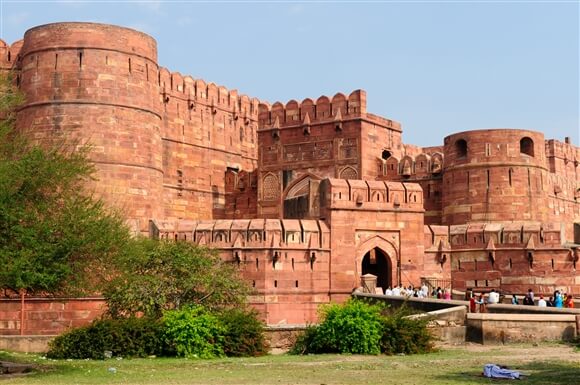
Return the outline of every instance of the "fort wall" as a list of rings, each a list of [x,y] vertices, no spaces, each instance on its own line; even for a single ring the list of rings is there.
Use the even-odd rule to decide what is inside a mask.
[[[577,269],[580,239],[580,149],[567,140],[544,140],[544,134],[528,130],[498,129],[461,132],[446,137],[442,146],[422,147],[401,143],[402,124],[367,112],[366,91],[270,104],[223,87],[158,67],[156,41],[146,34],[122,27],[90,23],[56,23],[27,30],[23,40],[10,45],[0,41],[0,71],[13,71],[15,82],[27,98],[18,112],[17,126],[39,143],[65,138],[74,145],[89,144],[97,170],[95,182],[88,186],[111,204],[121,208],[138,231],[167,239],[190,241],[217,248],[222,258],[236,264],[257,292],[250,300],[269,323],[301,323],[315,321],[317,304],[347,298],[365,273],[379,275],[380,285],[419,284],[422,278],[452,279],[454,288],[499,289],[520,294],[530,288],[544,293],[556,288],[580,292]]]
[[[64,136],[76,144],[88,144],[92,147],[90,157],[96,163],[98,181],[90,186],[110,203],[124,210],[128,218],[137,222],[140,230],[145,232],[148,218],[223,218],[226,212],[225,183],[225,169],[254,170],[257,164],[257,121],[259,101],[231,90],[158,67],[156,41],[141,32],[116,26],[88,23],[56,23],[37,27],[27,31],[22,44],[1,45],[2,68],[16,68],[18,84],[26,96],[26,101],[18,116],[17,126],[28,130],[38,142]]]
[[[330,301],[329,281],[328,277],[330,269],[330,230],[324,222],[308,220],[247,219],[245,220],[166,221],[155,222],[156,235],[163,239],[183,240],[218,249],[222,259],[236,265],[244,278],[250,283],[254,290],[249,299],[250,304],[257,309],[268,324],[303,324],[317,321],[317,306]],[[352,290],[351,286],[342,289],[348,294]]]
[[[160,127],[161,118],[154,75],[157,70],[156,41],[142,33],[120,27],[86,23],[61,23],[36,27],[26,32],[19,60],[19,84],[27,100],[18,112],[17,127],[28,132],[37,141],[48,141],[65,137],[73,144],[89,144],[91,148],[90,156],[96,165],[98,181],[90,186],[110,203],[122,208],[129,218],[155,217],[163,214],[158,198],[161,194],[163,172],[162,168]],[[144,230],[144,222],[139,227]]]

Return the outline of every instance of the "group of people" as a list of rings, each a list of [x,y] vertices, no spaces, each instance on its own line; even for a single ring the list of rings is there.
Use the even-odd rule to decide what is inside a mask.
[[[557,289],[552,296],[550,296],[548,300],[544,299],[544,295],[540,295],[537,301],[537,307],[543,307],[570,308],[574,308],[574,302],[572,294],[562,293]],[[468,291],[469,295],[470,307],[470,312],[476,312],[478,304],[479,306],[479,311],[484,313],[486,304],[495,304],[500,303],[499,293],[497,293],[493,288],[485,299],[483,293],[476,297],[473,293]],[[523,305],[535,306],[536,304],[535,298],[532,289],[529,289],[523,299]],[[519,305],[520,303],[516,294],[512,294],[511,305]]]
[[[405,287],[403,285],[395,286],[394,288],[388,287],[385,291],[385,295],[399,296],[421,298],[434,298],[450,300],[451,298],[451,294],[450,290],[439,287],[432,290],[430,294],[428,286],[424,284],[419,288],[412,285]]]
[[[557,289],[553,294],[553,296],[550,296],[548,300],[544,299],[544,295],[540,295],[536,306],[543,307],[570,308],[574,308],[574,302],[572,294],[564,293],[563,294]],[[533,290],[529,289],[528,292],[524,298],[523,303],[525,305],[535,305],[534,296]],[[518,300],[514,293],[512,300],[512,304],[519,304]]]

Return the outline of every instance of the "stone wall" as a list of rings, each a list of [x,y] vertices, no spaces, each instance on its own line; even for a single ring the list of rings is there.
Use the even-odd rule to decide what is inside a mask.
[[[26,298],[24,305],[24,322],[23,335],[52,335],[59,334],[70,328],[86,325],[102,314],[106,306],[103,298],[65,298],[61,299],[43,298]],[[0,335],[19,335],[21,331],[21,304],[20,299],[0,299]]]
[[[560,341],[562,340],[569,341],[575,338],[578,334],[577,316],[573,315],[549,315],[527,314],[502,314],[480,313],[469,313],[467,316],[467,337],[468,341],[486,344],[499,344],[519,342],[531,342],[555,340]]]

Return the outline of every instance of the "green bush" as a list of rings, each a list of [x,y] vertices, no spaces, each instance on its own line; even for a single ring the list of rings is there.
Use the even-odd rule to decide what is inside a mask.
[[[314,353],[313,348],[312,350],[313,341],[316,335],[317,331],[317,326],[309,325],[305,331],[298,336],[293,346],[289,351],[290,354],[295,354],[299,355],[304,354]]]
[[[433,338],[426,327],[428,320],[408,318],[409,310],[403,308],[385,315],[385,308],[380,305],[374,305],[358,300],[351,300],[342,305],[328,305],[323,307],[321,313],[321,323],[317,326],[310,326],[297,340],[290,353],[294,354],[329,353],[378,354],[382,352],[386,354],[404,353],[409,354],[429,352],[433,349]]]
[[[384,318],[383,323],[383,335],[381,341],[381,351],[386,354],[390,355],[400,353],[410,354],[425,353],[433,350],[433,338],[426,326],[428,321],[427,319],[416,319],[406,317],[403,312],[399,312]]]
[[[164,333],[167,342],[172,349],[174,349],[177,355],[190,358],[215,358],[224,356],[224,337],[226,329],[215,315],[209,313],[201,306],[185,307],[180,310],[168,311],[163,315]]]
[[[111,351],[113,356],[134,357],[145,357],[151,355],[162,355],[167,354],[169,348],[164,342],[161,322],[146,318],[129,318],[114,320],[96,320],[91,325],[72,330],[59,336],[50,342],[47,357],[58,359],[104,359],[104,351]]]
[[[257,317],[257,313],[255,310],[241,309],[232,309],[221,312],[218,317],[225,329],[223,347],[224,353],[228,356],[238,357],[247,356],[257,356],[267,354],[267,347],[265,341],[263,324]]]
[[[364,354],[380,354],[380,342],[382,334],[382,322],[381,313],[382,307],[378,305],[371,305],[361,301],[351,300],[342,305],[334,304],[323,306],[321,312],[321,324],[306,333],[304,338],[300,339],[298,349],[306,353],[341,353]]]

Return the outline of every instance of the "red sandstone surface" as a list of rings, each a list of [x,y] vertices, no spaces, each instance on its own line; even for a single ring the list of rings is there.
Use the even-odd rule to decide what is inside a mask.
[[[17,126],[39,142],[62,136],[91,144],[98,180],[91,187],[109,203],[123,209],[136,231],[163,238],[186,240],[218,248],[223,258],[234,263],[257,290],[251,301],[269,324],[298,324],[315,321],[317,305],[348,297],[365,273],[377,274],[379,286],[419,284],[422,280],[451,283],[454,288],[498,289],[506,293],[524,293],[530,287],[537,293],[549,293],[556,289],[580,295],[580,275],[576,272],[580,251],[580,149],[567,141],[545,140],[543,133],[528,130],[496,129],[462,132],[447,136],[439,146],[424,148],[402,143],[402,124],[367,112],[365,91],[271,104],[210,83],[158,67],[156,41],[146,34],[122,27],[89,23],[59,23],[35,27],[26,32],[23,40],[10,45],[0,42],[0,66],[4,71],[13,70],[27,101],[18,114]],[[11,306],[2,304],[1,332],[12,330]],[[55,319],[78,319],[60,312]]]

